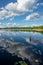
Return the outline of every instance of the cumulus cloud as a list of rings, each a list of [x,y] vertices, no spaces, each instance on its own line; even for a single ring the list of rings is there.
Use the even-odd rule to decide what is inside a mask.
[[[32,20],[41,20],[39,19],[43,20],[43,12],[40,13],[36,12],[38,13],[33,13],[27,16],[26,16],[25,20],[27,21]]]
[[[12,22],[4,23],[0,22],[0,28],[9,27],[16,27],[20,25],[14,22]]]
[[[22,0],[18,0],[18,5],[17,7],[19,10],[28,11],[34,4],[35,6],[36,0],[24,0],[26,1]]]
[[[1,8],[0,13],[0,19],[9,18],[13,16],[19,16],[24,14],[24,13],[33,11],[32,8],[36,3],[38,1],[34,0],[24,0],[26,1],[22,0],[16,0],[18,1],[14,3],[12,2],[7,4],[5,7]]]
[[[42,26],[43,24],[32,24],[31,27],[38,26]]]
[[[8,12],[4,9],[0,11],[0,20],[2,18],[3,19],[7,13]]]
[[[38,5],[43,6],[43,3],[37,3],[37,6],[40,6]]]
[[[24,20],[31,20],[38,19],[39,18],[39,14],[37,13],[33,13],[31,14],[25,17],[27,18]]]

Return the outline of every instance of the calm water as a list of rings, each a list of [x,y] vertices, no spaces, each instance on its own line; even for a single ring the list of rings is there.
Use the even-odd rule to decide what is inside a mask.
[[[5,61],[2,62],[5,63],[5,64],[9,62],[9,64],[8,65],[13,65],[13,61],[18,60],[19,58],[22,58],[24,60],[25,58],[28,59],[28,61],[30,62],[31,65],[43,65],[43,34],[35,32],[34,33],[33,32],[14,32],[14,31],[2,31],[2,30],[0,30],[0,59],[1,61],[0,61],[1,64],[2,60],[4,60],[5,59]],[[13,58],[14,54],[15,54],[17,57],[15,57],[16,59],[14,59],[14,57]],[[18,57],[19,57],[19,58]],[[2,59],[2,60],[1,59]],[[7,61],[8,60],[8,61]],[[6,62],[6,63],[5,62]],[[11,63],[10,63],[11,62]]]

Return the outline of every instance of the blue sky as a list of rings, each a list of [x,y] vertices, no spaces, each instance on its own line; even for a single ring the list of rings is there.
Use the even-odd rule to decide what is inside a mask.
[[[43,25],[43,0],[0,0],[0,27],[6,27],[17,26],[21,27],[19,26],[38,26]]]

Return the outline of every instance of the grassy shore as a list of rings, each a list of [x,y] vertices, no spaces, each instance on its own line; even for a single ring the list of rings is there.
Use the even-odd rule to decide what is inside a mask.
[[[36,27],[12,27],[0,28],[2,30],[7,30],[18,31],[22,31],[33,32],[39,32],[43,33],[43,26],[38,26]]]

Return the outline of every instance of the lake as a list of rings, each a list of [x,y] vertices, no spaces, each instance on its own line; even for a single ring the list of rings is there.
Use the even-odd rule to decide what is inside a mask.
[[[4,64],[5,65],[20,65],[20,63],[18,64],[14,64],[14,63],[19,61],[17,60],[21,61],[25,61],[27,64],[28,65],[43,65],[43,34],[42,34],[38,32],[26,32],[16,31],[18,32],[14,31],[12,31],[6,30],[8,31],[2,30],[0,30],[0,65]],[[26,61],[27,59],[28,61],[29,62]]]

